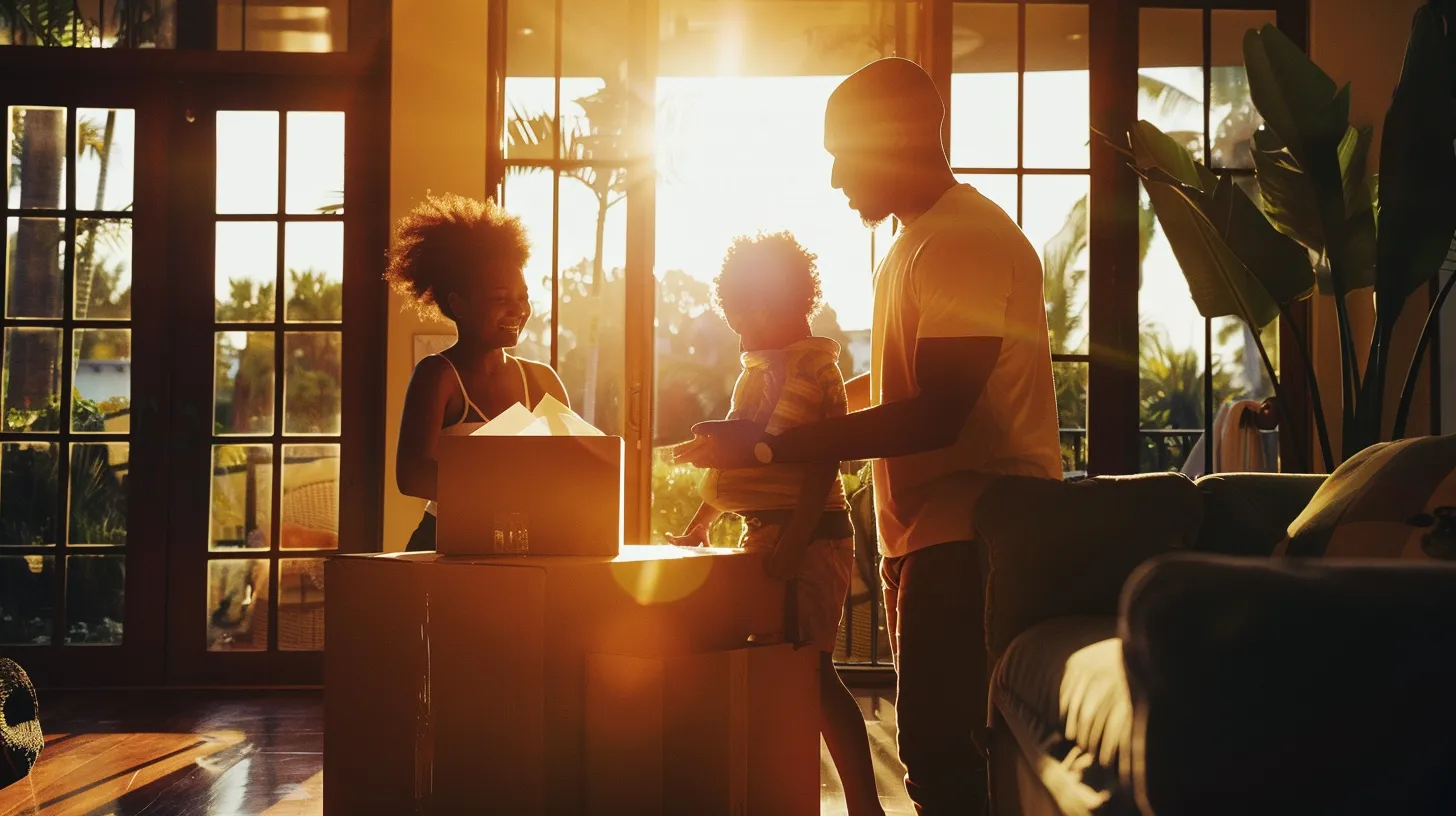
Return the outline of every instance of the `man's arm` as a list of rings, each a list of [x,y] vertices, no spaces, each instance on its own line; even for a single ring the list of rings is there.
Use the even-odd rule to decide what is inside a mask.
[[[916,377],[921,392],[912,398],[792,428],[777,436],[766,439],[761,426],[741,421],[709,422],[693,427],[699,438],[678,448],[676,460],[704,467],[744,467],[754,465],[753,448],[760,440],[769,442],[775,463],[834,462],[906,456],[946,448],[957,440],[971,411],[983,392],[1001,350],[1001,337],[922,338],[916,345]]]
[[[773,551],[769,556],[765,566],[769,576],[778,580],[789,581],[797,575],[806,551],[813,540],[813,534],[824,512],[825,506],[835,481],[839,478],[838,464],[829,462],[817,462],[805,468],[798,502],[790,520],[781,533]]]
[[[1003,345],[1000,337],[924,338],[916,345],[916,378],[921,392],[915,397],[794,428],[769,441],[776,462],[833,462],[906,456],[945,448],[957,442],[971,411],[982,394]]]

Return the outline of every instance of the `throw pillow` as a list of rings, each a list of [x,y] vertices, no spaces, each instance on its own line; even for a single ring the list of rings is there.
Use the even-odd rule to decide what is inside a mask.
[[[1437,437],[1422,437],[1375,445],[1355,455],[1336,469],[1288,529],[1288,538],[1274,554],[1301,557],[1371,558],[1456,560],[1456,434]]]

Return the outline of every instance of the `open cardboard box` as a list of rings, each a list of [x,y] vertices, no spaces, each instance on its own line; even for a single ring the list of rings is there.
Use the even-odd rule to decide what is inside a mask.
[[[448,555],[532,554],[537,555],[617,555],[623,540],[623,439],[604,435],[548,394],[533,412],[518,404],[485,425],[457,426],[458,430],[442,434],[438,443],[437,552]]]
[[[588,682],[590,655],[602,655],[596,662],[645,658],[631,678],[676,677],[691,663],[720,686],[731,665],[704,653],[729,653],[782,640],[785,584],[766,578],[760,552],[628,545],[615,557],[538,556],[508,557],[445,557],[435,553],[340,556],[328,561],[325,670],[325,813],[476,813],[527,814],[582,813],[589,810],[588,768],[602,769],[600,753],[618,737],[589,733]],[[766,711],[816,711],[817,683],[768,681],[776,674],[747,665],[748,677],[767,681],[734,723]],[[645,692],[598,684],[598,702]],[[721,737],[725,723],[721,702],[701,709]],[[639,783],[633,800],[664,790],[661,779]],[[640,725],[619,734],[622,740],[661,739]],[[817,732],[794,749],[817,757]],[[780,757],[786,745],[763,747],[754,741],[753,750]],[[803,648],[792,655],[816,665],[816,657]],[[590,745],[598,752],[595,764],[585,755]],[[817,792],[817,769],[809,775]]]

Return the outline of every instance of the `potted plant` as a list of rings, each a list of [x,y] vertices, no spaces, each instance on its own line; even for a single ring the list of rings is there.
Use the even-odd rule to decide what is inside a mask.
[[[1456,271],[1456,36],[1452,0],[1424,4],[1416,13],[1401,75],[1385,118],[1379,178],[1366,176],[1366,162],[1372,131],[1349,123],[1350,88],[1341,88],[1274,26],[1248,31],[1243,44],[1250,94],[1265,124],[1254,136],[1252,148],[1259,190],[1257,202],[1229,176],[1218,177],[1183,146],[1144,120],[1130,132],[1131,163],[1141,179],[1203,317],[1235,316],[1251,327],[1257,343],[1260,329],[1315,292],[1331,295],[1336,307],[1341,355],[1342,453],[1349,455],[1381,439],[1393,332],[1407,299],[1442,271]],[[1451,275],[1434,299],[1415,350],[1403,368],[1404,386],[1395,411],[1393,437],[1404,436],[1418,370],[1455,276]],[[1294,375],[1307,377],[1321,452],[1328,467],[1336,464],[1307,342],[1296,342]],[[1361,367],[1345,298],[1371,288],[1377,317]],[[1282,411],[1289,405],[1266,349],[1258,345]]]

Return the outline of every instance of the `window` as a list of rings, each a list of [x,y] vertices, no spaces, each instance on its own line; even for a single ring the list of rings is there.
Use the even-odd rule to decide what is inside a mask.
[[[0,440],[0,645],[116,646],[124,643],[132,380],[132,241],[135,110],[19,106],[7,108],[6,244],[0,401],[4,411]]]
[[[151,2],[131,2],[127,0],[91,0],[87,2],[57,2],[53,0],[14,0],[0,5],[0,45],[85,48],[174,48],[177,25],[175,0],[155,0]]]
[[[977,188],[1018,222],[1042,258],[1062,441],[1064,472],[1085,473],[1087,458],[1089,221],[1088,14],[1087,5],[1002,2],[957,3],[954,7],[951,38],[950,115],[950,160],[959,178]]]
[[[340,439],[343,391],[344,113],[325,111],[217,111],[216,116],[215,296],[213,430],[207,614],[209,651],[316,650],[323,648],[323,552],[338,549]],[[274,609],[279,622],[269,633]]]
[[[1252,332],[1237,318],[1204,319],[1197,312],[1176,260],[1143,191],[1140,196],[1141,289],[1139,293],[1140,471],[1182,470],[1195,476],[1209,471],[1215,449],[1206,444],[1221,406],[1238,399],[1263,400],[1273,393]],[[1257,200],[1250,144],[1262,121],[1250,100],[1242,53],[1242,39],[1245,31],[1275,22],[1274,11],[1249,11],[1143,8],[1139,19],[1138,115],[1183,142],[1218,174],[1231,176]],[[1277,321],[1263,330],[1261,340],[1277,366],[1279,333]],[[1277,431],[1263,434],[1269,458],[1277,457]]]
[[[0,5],[0,46],[8,45],[90,49],[173,49],[179,47],[179,30],[195,41],[181,45],[185,48],[213,48],[224,51],[281,52],[341,52],[349,49],[350,0],[217,0],[198,2],[169,0],[14,0]]]

